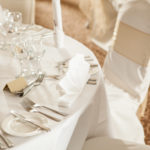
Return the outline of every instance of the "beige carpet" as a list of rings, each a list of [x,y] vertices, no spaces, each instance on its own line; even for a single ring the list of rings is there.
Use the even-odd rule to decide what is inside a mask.
[[[77,6],[78,5],[73,5],[73,3],[71,3],[71,0],[62,0],[64,1],[62,4],[62,10],[63,22],[64,32],[68,35],[76,39],[84,44],[94,52],[94,53],[102,66],[106,55],[106,52],[101,49],[95,45],[91,42],[89,37],[90,33],[88,29],[85,26],[87,22],[86,23],[86,19],[80,11]],[[48,28],[52,29],[53,28],[52,15],[52,7],[50,1],[51,0],[37,0],[36,7],[36,23]],[[147,108],[145,114],[145,115],[141,120],[144,127],[146,137],[145,139],[146,143],[150,145],[150,91],[149,93],[149,98]],[[70,1],[70,3],[67,2]]]

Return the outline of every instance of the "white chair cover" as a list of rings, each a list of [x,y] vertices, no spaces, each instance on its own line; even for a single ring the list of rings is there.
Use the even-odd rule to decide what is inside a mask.
[[[3,8],[6,8],[10,10],[11,11],[20,11],[22,13],[23,17],[23,23],[29,24],[34,23],[35,19],[35,0],[0,0],[0,6],[1,4]]]
[[[125,140],[128,140],[137,142],[144,143],[144,135],[143,128],[140,122],[137,118],[136,113],[139,106],[144,99],[148,89],[150,81],[150,67],[149,63],[150,57],[150,21],[149,23],[150,17],[150,3],[146,0],[132,0],[126,2],[126,4],[120,10],[118,18],[114,35],[114,43],[106,58],[103,69],[105,77],[106,85],[106,89],[108,93],[108,98],[110,106],[111,118],[112,127],[113,133],[113,137]]]
[[[146,145],[139,144],[134,142],[124,141],[117,139],[113,139],[105,137],[100,137],[92,139],[91,139],[85,142],[85,144],[82,150],[150,150],[150,146]]]

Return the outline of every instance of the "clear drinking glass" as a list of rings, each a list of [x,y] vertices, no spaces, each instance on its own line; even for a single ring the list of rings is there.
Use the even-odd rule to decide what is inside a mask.
[[[17,78],[19,76],[20,78],[20,76],[24,77],[28,75],[28,64],[29,66],[28,61],[28,55],[25,45],[25,41],[24,36],[23,38],[20,34],[20,36],[17,36],[13,38],[11,42],[13,43],[11,45],[13,53],[16,58],[19,62],[20,66],[20,72],[18,76],[17,74]]]
[[[7,11],[9,12],[6,11],[5,15],[6,19],[5,17],[5,22],[3,23],[3,27],[5,30],[7,34],[12,33],[18,32],[19,29],[22,23],[22,14],[19,12],[11,12]]]
[[[45,43],[44,44],[45,39],[40,38],[36,37],[33,37],[30,42],[30,48],[31,48],[29,52],[29,56],[31,64],[34,69],[35,71],[36,69],[36,73],[37,75],[43,73],[42,71],[41,64],[41,59],[43,56],[45,52],[46,48]]]
[[[20,27],[21,27],[22,23],[22,13],[20,12],[11,12],[11,16],[13,17],[13,21],[15,25],[15,32],[18,32]]]
[[[0,26],[0,41],[1,39],[0,45],[0,49],[5,50],[6,50],[10,49],[11,45],[11,42],[14,37],[18,36],[18,31],[20,27],[22,24],[22,14],[19,12],[10,12],[9,10],[5,9],[3,11],[3,21]]]

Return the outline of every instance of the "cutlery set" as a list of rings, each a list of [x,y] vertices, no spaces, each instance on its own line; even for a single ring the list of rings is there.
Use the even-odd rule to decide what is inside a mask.
[[[62,112],[50,107],[40,105],[34,102],[28,98],[24,98],[21,103],[21,104],[25,110],[29,112],[41,114],[46,117],[46,118],[51,120],[55,122],[59,122],[63,120],[62,119],[69,115],[69,114]],[[22,114],[17,111],[13,110],[11,110],[10,113],[13,117],[17,119],[21,124],[22,122],[25,126],[29,127],[28,126],[36,129],[37,130],[44,131],[48,132],[52,130],[51,129],[48,125],[48,124],[46,125],[36,120],[31,116]],[[10,148],[14,146],[13,142],[11,142],[5,134],[0,130],[0,150],[2,150]],[[58,118],[53,116],[48,113],[48,114],[41,111],[40,109],[44,109],[50,112],[52,112],[59,116],[61,116],[61,119]],[[37,118],[39,116],[38,114]],[[4,132],[6,131],[4,130],[3,130]],[[35,114],[34,116],[36,116]]]
[[[51,119],[57,122],[61,121],[61,120],[55,117],[53,117],[53,116],[43,112],[39,109],[35,107],[34,107],[31,105],[26,101],[22,101],[21,103],[24,109],[29,112],[38,113],[43,115],[50,119]]]
[[[37,86],[41,84],[43,80],[45,75],[44,74],[40,74],[37,78],[37,79],[28,84],[27,87],[26,87],[22,90],[21,91],[17,91],[15,94],[21,97],[22,97],[29,93],[33,87]]]
[[[46,74],[45,79],[50,79],[59,80],[64,76],[62,75],[47,75]],[[90,78],[87,82],[87,84],[91,84],[95,85],[96,83],[96,79],[94,79]]]
[[[63,112],[61,112],[49,107],[40,105],[34,102],[28,98],[27,98],[23,100],[22,104],[25,108],[26,106],[27,105],[33,108],[43,108],[53,112],[57,114],[61,115],[65,117],[66,116],[68,116],[68,114]]]
[[[57,69],[58,67],[59,72],[64,72],[61,74],[65,74],[66,70],[67,72],[69,61],[69,60],[72,58],[68,59],[62,62],[59,62],[56,66]],[[92,68],[97,68],[98,66],[98,64],[91,64],[90,62],[94,61],[92,60],[94,59],[89,56],[86,56],[84,57],[85,61],[86,61],[90,63],[90,70],[94,69]],[[87,82],[87,84],[95,85],[97,83],[96,80],[97,79],[94,79],[90,78]],[[58,80],[63,77],[57,75],[55,76],[46,76],[49,77],[53,78],[57,80]]]
[[[13,115],[13,116],[17,118],[22,122],[24,123],[28,123],[28,124],[40,129],[43,130],[48,131],[46,132],[50,131],[50,128],[49,128],[38,123],[33,121],[34,120],[32,120],[28,118],[27,118],[21,114],[18,113],[13,110],[12,109],[10,113]]]
[[[40,105],[27,98],[25,98],[21,103],[21,104],[25,110],[29,112],[38,113],[43,115],[47,118],[52,120],[56,122],[58,122],[62,121],[62,119],[58,119],[58,118],[52,116],[52,115],[44,113],[45,112],[40,111],[40,108],[42,108],[52,112],[64,118],[67,116],[68,116],[68,114],[57,110],[53,108],[45,106]],[[14,110],[11,110],[10,113],[11,115],[17,119],[17,120],[25,125],[32,127],[36,129],[40,129],[39,130],[48,132],[51,131],[51,128],[46,125],[42,123],[40,123],[35,120],[31,117],[25,115]],[[10,148],[14,146],[13,142],[10,141],[4,133],[0,130],[0,150],[2,150]]]
[[[58,65],[56,65],[57,68],[62,65],[65,65],[63,66],[67,65],[71,58],[67,59],[63,61],[58,63]],[[89,56],[84,56],[84,59],[89,62],[92,61],[94,61],[92,60],[94,59]]]
[[[72,58],[65,60],[66,61],[58,62],[58,64],[56,66],[56,68],[68,68],[68,66],[69,60]],[[86,56],[84,57],[85,61],[89,62],[93,61],[93,57],[92,59],[90,56]],[[96,64],[90,64],[90,67],[98,67],[98,65]]]
[[[59,122],[63,120],[61,119],[60,119],[49,114],[41,111],[40,108],[43,108],[58,115],[59,116],[61,116],[61,118],[64,118],[69,115],[69,114],[62,112],[59,111],[55,109],[45,106],[40,105],[35,103],[31,100],[29,98],[25,98],[21,103],[21,104],[26,111],[28,112],[41,114],[42,115],[49,119],[54,120],[52,121]],[[40,123],[37,123],[31,119],[30,119],[19,113],[13,110],[10,111],[10,112],[13,116],[17,118],[22,122],[26,122],[31,125],[33,126],[33,125],[37,127],[42,130],[49,131],[50,131],[50,128],[44,126],[39,124]]]
[[[36,78],[38,79],[36,79],[30,83],[29,83],[27,87],[20,91],[17,91],[15,94],[20,97],[22,97],[26,95],[31,91],[33,87],[40,85],[44,79],[51,79],[60,80],[62,77],[63,79],[63,77],[65,73],[63,70],[64,68],[68,68],[68,63],[70,59],[68,59],[62,62],[59,62],[57,66],[56,67],[60,70],[58,71],[62,71],[64,72],[62,75],[62,73],[59,75],[53,75],[39,74],[40,75]],[[96,79],[94,79],[90,78],[87,82],[87,84],[95,85],[96,83]],[[85,56],[85,60],[88,61],[93,61],[93,59],[89,56]],[[90,64],[90,68],[92,68],[90,69],[98,67],[98,64]]]
[[[40,114],[51,120],[55,121],[53,122],[58,122],[62,121],[62,119],[69,115],[69,114],[57,110],[49,106],[50,107],[40,105],[34,102],[30,99],[28,98],[24,98],[20,103],[24,109],[28,112]],[[29,126],[33,127],[42,131],[46,131],[47,132],[51,130],[51,128],[43,124],[36,121],[28,116],[27,118],[27,116],[17,112],[15,110],[11,110],[10,113],[10,114],[22,123],[28,126]],[[35,80],[30,82],[24,89],[15,93],[16,96],[22,97],[29,93],[33,87],[40,85],[44,79],[51,79],[60,80],[63,76],[65,74],[61,75],[51,75],[39,74],[39,75]],[[0,149],[5,149],[13,147],[14,145],[0,129]],[[68,68],[68,63],[70,59],[69,59],[62,62],[59,62],[57,66],[56,66],[59,70],[61,69]],[[96,83],[96,79],[94,79],[90,78],[87,82],[87,84],[91,84],[95,85]],[[91,62],[89,61],[93,61],[93,59],[89,56],[85,56],[85,60]],[[94,68],[99,66],[96,64],[90,64],[90,68]],[[46,112],[42,111],[43,109],[53,113],[57,115],[53,115],[49,113],[44,113]],[[60,118],[55,116],[62,116],[61,117],[61,120]]]

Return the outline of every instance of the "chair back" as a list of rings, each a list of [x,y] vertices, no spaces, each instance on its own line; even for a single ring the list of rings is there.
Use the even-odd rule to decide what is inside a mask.
[[[112,47],[108,54],[104,64],[103,70],[104,70],[105,77],[118,87],[121,88],[126,91],[130,94],[137,99],[137,102],[141,103],[144,99],[149,86],[150,80],[150,20],[150,2],[147,0],[133,0],[129,2],[126,2],[122,8],[121,8],[118,16],[114,34],[113,37],[114,42]]]

